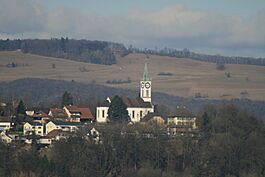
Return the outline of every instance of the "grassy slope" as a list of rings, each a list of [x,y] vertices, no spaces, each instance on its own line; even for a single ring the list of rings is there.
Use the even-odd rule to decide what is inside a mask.
[[[138,91],[139,81],[142,75],[144,64],[147,61],[153,82],[153,90],[173,95],[187,97],[193,96],[197,91],[212,98],[223,99],[237,98],[241,97],[240,92],[245,91],[249,92],[247,98],[258,100],[265,100],[265,67],[260,66],[240,65],[226,65],[226,71],[217,71],[214,64],[196,61],[188,59],[179,59],[167,57],[155,56],[149,56],[149,58],[142,54],[131,54],[123,58],[118,58],[118,64],[109,66],[84,63],[67,60],[20,53],[21,52],[0,52],[0,81],[9,81],[21,78],[43,78],[65,80],[71,81],[72,80],[85,83],[90,83],[94,81],[98,84],[106,85],[107,80],[119,79],[126,80],[129,76],[133,82],[129,84],[109,85],[108,86],[131,89]],[[28,64],[29,66],[10,68],[4,66],[11,62]],[[157,76],[161,72],[168,72],[173,73],[173,76]],[[229,71],[230,71],[233,77],[229,79],[225,77],[224,73]],[[80,72],[79,67],[85,67],[88,72]],[[55,64],[56,68],[52,69],[52,64]]]

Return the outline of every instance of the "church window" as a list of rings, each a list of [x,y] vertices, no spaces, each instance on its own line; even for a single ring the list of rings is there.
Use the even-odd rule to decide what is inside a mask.
[[[103,119],[105,116],[105,112],[106,111],[102,110],[102,115]]]
[[[142,111],[140,111],[140,118],[142,118]]]
[[[136,117],[135,116],[135,111],[132,111],[132,118]]]
[[[149,97],[149,90],[146,90],[146,97]]]

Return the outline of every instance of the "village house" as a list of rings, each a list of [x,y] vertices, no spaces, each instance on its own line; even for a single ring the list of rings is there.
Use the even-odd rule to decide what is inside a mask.
[[[13,124],[9,119],[0,119],[0,131],[9,131],[11,128]]]
[[[122,97],[122,100],[127,107],[128,114],[130,118],[131,122],[140,122],[143,117],[150,113],[154,113],[154,106],[152,105],[151,94],[151,80],[148,73],[147,65],[145,64],[143,77],[141,81],[140,82],[140,96],[139,98],[133,99],[126,97]],[[108,110],[111,103],[111,99],[107,98],[103,103],[97,106],[96,114],[96,121],[100,123],[104,123],[109,121],[108,116]]]
[[[48,113],[49,116],[56,119],[65,120],[68,118],[68,115],[67,115],[65,110],[64,109],[56,108],[50,108],[49,112]]]
[[[26,111],[26,115],[27,115],[32,118],[34,122],[45,123],[48,119],[49,121],[49,117],[45,112],[41,111]]]
[[[95,118],[94,117],[91,112],[89,108],[80,108],[76,106],[70,105],[69,106],[65,106],[63,109],[71,122],[93,122]]]
[[[73,132],[77,131],[81,125],[79,122],[72,122],[56,121],[51,121],[46,124],[46,135],[52,131],[55,130],[60,130],[64,131]]]
[[[70,132],[67,132],[60,129],[56,129],[54,130],[53,130],[46,135],[46,138],[49,138],[53,141],[59,141],[59,140],[68,138],[70,136]]]
[[[180,125],[191,126],[192,129],[195,129],[197,127],[196,124],[196,117],[185,107],[177,107],[176,112],[175,114],[168,117],[168,125]]]
[[[100,143],[100,135],[101,135],[97,127],[96,127],[92,125],[86,125],[88,126],[84,126],[80,128],[79,132],[88,140],[93,140],[96,144]]]
[[[34,135],[44,136],[45,132],[44,130],[45,128],[44,124],[37,122],[26,122],[23,126],[23,134],[26,135],[31,135],[33,131],[36,134]]]
[[[185,107],[177,107],[176,112],[175,114],[168,117],[167,122],[168,126],[167,128],[168,134],[173,135],[179,134],[183,134],[187,132],[195,131],[197,127],[196,122],[196,117]]]
[[[55,141],[59,141],[59,140],[68,138],[70,136],[70,132],[66,132],[60,129],[56,129],[54,130],[53,130],[50,132],[45,136],[40,138],[39,140],[39,144],[44,145],[50,145]]]

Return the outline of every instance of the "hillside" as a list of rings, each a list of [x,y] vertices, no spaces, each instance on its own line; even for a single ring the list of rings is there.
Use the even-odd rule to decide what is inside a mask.
[[[76,61],[109,65],[116,63],[116,59],[113,52],[117,53],[122,54],[126,49],[122,44],[102,41],[78,40],[65,38],[62,37],[61,39],[54,38],[50,39],[25,39],[19,40],[21,39],[12,40],[6,39],[8,40],[0,40],[0,51],[16,51],[18,50],[24,53],[28,53],[46,56],[68,59]]]
[[[148,63],[149,70],[153,83],[153,91],[165,93],[171,95],[183,97],[194,97],[195,95],[205,97],[211,99],[219,99],[246,98],[256,100],[265,100],[265,67],[260,66],[242,65],[225,65],[226,69],[222,71],[216,69],[215,64],[196,61],[189,59],[178,59],[169,57],[152,55],[147,56],[143,54],[131,54],[124,57],[117,57],[117,64],[113,65],[102,65],[79,62],[68,60],[21,53],[22,52],[0,52],[0,81],[10,81],[23,78],[37,78],[73,81],[84,83],[91,83],[109,86],[116,88],[123,88],[138,91],[139,85],[139,81],[142,76],[144,62]],[[107,84],[107,81],[120,80],[127,80],[128,78],[132,81],[130,83],[118,84]],[[225,76],[226,71],[231,73],[231,79]]]
[[[60,106],[61,102],[62,94],[67,91],[73,94],[75,104],[87,106],[92,102],[99,102],[105,100],[108,96],[121,95],[125,95],[134,98],[138,96],[139,92],[126,89],[115,88],[109,87],[93,84],[87,84],[69,81],[56,80],[40,79],[21,79],[10,82],[0,82],[0,101],[6,102],[10,102],[13,98],[18,101],[19,99],[23,99],[28,107],[33,107],[48,108],[54,106]],[[153,104],[165,105],[173,111],[175,110],[176,106],[185,106],[191,110],[195,115],[200,110],[207,104],[219,105],[232,104],[236,105],[241,108],[248,111],[253,112],[259,117],[265,119],[265,101],[253,101],[246,99],[234,99],[229,101],[225,100],[202,99],[184,98],[181,97],[168,95],[163,93],[155,92],[153,95]]]

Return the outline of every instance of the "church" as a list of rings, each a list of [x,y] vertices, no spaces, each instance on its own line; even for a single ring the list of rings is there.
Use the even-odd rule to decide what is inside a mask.
[[[153,106],[151,97],[152,95],[151,90],[152,86],[151,79],[148,72],[147,64],[145,64],[144,69],[143,77],[141,81],[140,82],[140,92],[139,97],[134,99],[126,97],[121,97],[123,102],[127,107],[128,114],[131,120],[131,122],[140,122],[143,117],[150,113],[154,113],[154,106]],[[106,100],[98,106],[97,105],[96,116],[96,121],[100,123],[105,123],[109,121],[108,116],[108,111],[111,101],[110,97],[106,99],[108,100]]]

